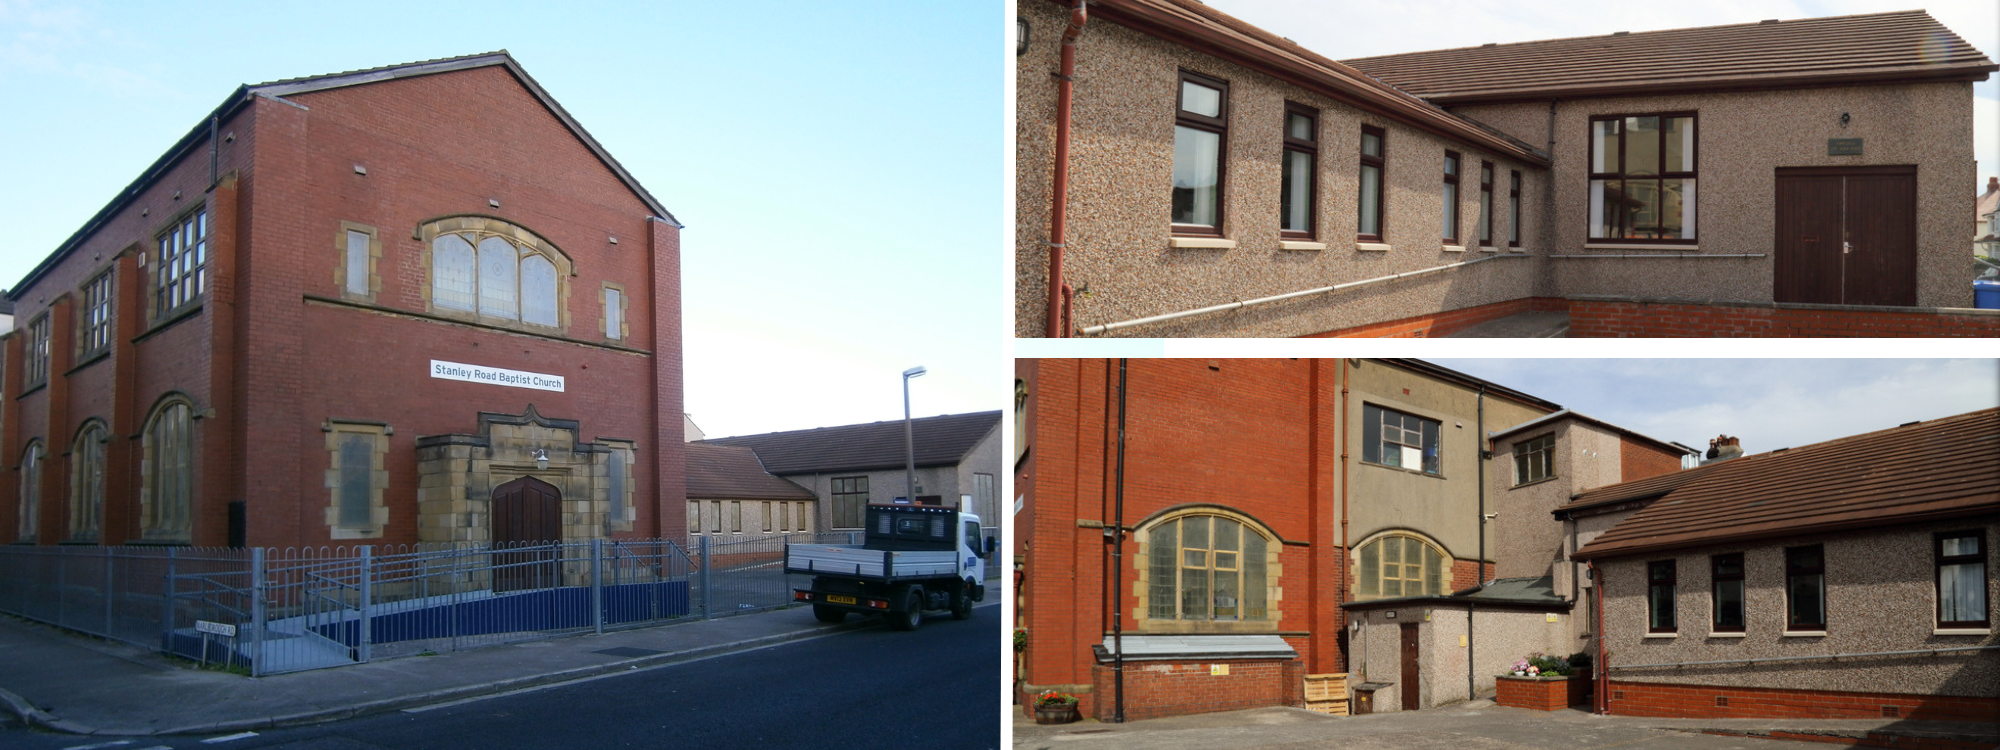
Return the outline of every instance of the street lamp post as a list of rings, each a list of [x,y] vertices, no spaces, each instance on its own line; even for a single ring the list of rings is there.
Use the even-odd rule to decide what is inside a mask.
[[[924,375],[928,371],[922,365],[903,371],[903,393],[905,405],[906,481],[906,490],[909,502],[913,504],[918,503],[914,481],[914,455],[910,412],[909,383],[910,379]]]

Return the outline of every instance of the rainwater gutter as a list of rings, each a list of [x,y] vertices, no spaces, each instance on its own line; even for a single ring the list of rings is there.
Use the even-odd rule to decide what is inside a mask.
[[[1348,289],[1432,273],[1498,259],[1531,257],[1524,254],[1503,254],[1367,279],[1255,299],[1234,302],[1191,310],[1099,325],[1086,328],[1081,331],[1084,335],[1096,335],[1119,329],[1195,316],[1244,308],[1281,301]]]
[[[1064,279],[1063,264],[1066,239],[1066,212],[1068,177],[1068,156],[1074,83],[1076,42],[1087,19],[1086,0],[1076,0],[1068,23],[1061,37],[1056,130],[1052,191],[1053,200],[1049,238],[1049,276],[1047,292],[1048,304],[1045,335],[1050,338],[1069,337],[1071,329],[1069,322],[1071,289]]]

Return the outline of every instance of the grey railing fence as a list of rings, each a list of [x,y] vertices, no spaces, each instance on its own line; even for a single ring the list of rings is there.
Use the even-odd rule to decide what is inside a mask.
[[[783,573],[784,543],[858,543],[857,534],[841,532],[751,538],[697,536],[686,540],[607,540],[523,545],[437,544],[269,549],[225,549],[158,547],[0,547],[0,612],[193,659],[244,665],[256,676],[367,662],[374,659],[443,652],[570,633],[593,632],[764,610],[791,604],[791,588],[807,586],[807,578]]]

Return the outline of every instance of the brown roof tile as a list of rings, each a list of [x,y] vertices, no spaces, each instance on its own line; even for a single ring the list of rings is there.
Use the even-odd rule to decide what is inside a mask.
[[[692,499],[809,500],[817,498],[813,492],[795,483],[768,473],[753,450],[747,447],[718,446],[694,443],[686,445],[687,497]]]
[[[1695,467],[1636,480],[1596,488],[1574,495],[1571,502],[1555,509],[1557,514],[1622,502],[1660,497],[1697,479],[1729,461]]]
[[[1371,57],[1342,61],[1362,72],[1441,105],[1683,91],[1804,86],[1925,79],[1982,80],[1998,66],[1922,10],[1755,23],[1550,40]]]
[[[754,448],[766,469],[778,475],[818,472],[861,471],[900,468],[906,464],[902,420],[733,437],[715,438],[692,444],[744,446]],[[993,411],[922,418],[912,421],[912,439],[917,467],[959,464],[975,445],[998,427],[1001,412]]]
[[[1594,558],[1996,512],[2000,512],[2000,407],[1801,447],[1739,458],[1679,474],[1701,473],[1606,532],[1576,553],[1578,558]]]

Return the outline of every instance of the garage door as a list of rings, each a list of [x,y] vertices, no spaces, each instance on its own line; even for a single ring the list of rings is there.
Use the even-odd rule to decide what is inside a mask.
[[[1883,166],[1843,168],[1779,168],[1776,172],[1777,237],[1774,299],[1779,302],[1911,306],[1916,302],[1915,166]]]

